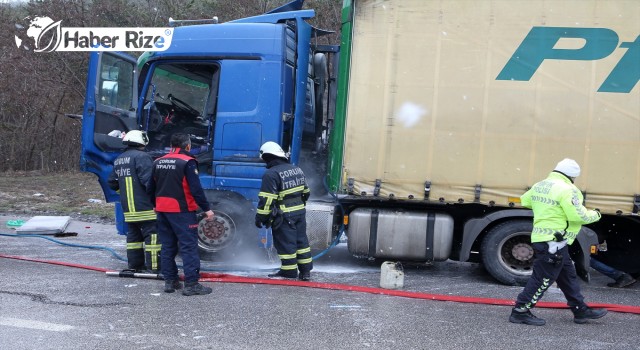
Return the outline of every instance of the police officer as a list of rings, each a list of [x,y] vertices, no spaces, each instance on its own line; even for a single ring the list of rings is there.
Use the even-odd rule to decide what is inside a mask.
[[[583,324],[589,320],[601,318],[608,312],[604,309],[593,309],[587,306],[581,293],[576,271],[569,255],[568,246],[573,243],[583,224],[589,224],[597,221],[602,217],[598,211],[586,209],[583,205],[583,196],[580,190],[573,184],[576,177],[580,175],[580,166],[572,159],[561,160],[546,179],[537,183],[521,197],[521,203],[524,207],[533,209],[533,226],[531,241],[535,252],[532,275],[529,279],[523,291],[519,294],[509,319],[510,322],[541,326],[545,324],[544,320],[534,316],[530,311],[542,297],[546,290],[555,282],[562,291],[573,314],[575,323]]]
[[[113,170],[108,179],[108,184],[111,189],[119,191],[121,204],[123,209],[125,221],[128,227],[127,238],[127,249],[128,267],[137,272],[148,270],[154,273],[158,273],[160,269],[160,245],[156,231],[156,217],[153,204],[147,192],[152,173],[153,159],[143,151],[148,142],[147,133],[137,130],[128,131],[122,141],[128,148],[115,160]]]
[[[158,215],[158,230],[162,244],[161,256],[162,264],[162,273],[165,279],[165,292],[170,293],[182,288],[178,276],[178,271],[175,259],[179,250],[183,263],[185,286],[182,294],[187,296],[210,294],[213,290],[198,283],[200,266],[200,260],[198,250],[198,220],[195,212],[199,206],[205,213],[208,221],[215,215],[210,209],[199,179],[196,160],[189,152],[191,148],[190,136],[183,133],[177,133],[171,136],[171,149],[170,153],[156,160],[154,164],[150,190],[156,204],[155,208]]]
[[[310,248],[306,231],[305,205],[310,194],[303,171],[299,167],[289,164],[288,158],[280,146],[274,142],[265,142],[260,149],[260,156],[266,163],[267,169],[263,176],[255,220],[256,227],[271,227],[274,241],[274,245],[281,260],[281,267],[277,273],[269,274],[269,277],[298,278],[304,281],[310,280],[310,272],[313,266]]]

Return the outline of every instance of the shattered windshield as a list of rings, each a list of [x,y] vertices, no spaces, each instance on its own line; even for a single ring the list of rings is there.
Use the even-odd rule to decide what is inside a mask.
[[[142,116],[142,126],[148,132],[150,139],[148,150],[155,150],[166,151],[169,146],[170,136],[175,133],[182,132],[191,135],[194,153],[207,151],[210,145],[211,129],[211,112],[207,113],[207,109],[210,97],[217,95],[211,93],[214,82],[214,78],[219,70],[218,65],[211,63],[205,63],[181,62],[179,63],[164,63],[155,66],[151,80],[146,92]]]
[[[155,93],[156,102],[163,102],[172,103],[172,98],[182,102],[195,110],[200,114],[204,114],[205,105],[209,94],[212,74],[205,69],[206,65],[180,64],[165,64],[157,67],[154,71],[152,81],[146,96],[147,102],[152,100]]]

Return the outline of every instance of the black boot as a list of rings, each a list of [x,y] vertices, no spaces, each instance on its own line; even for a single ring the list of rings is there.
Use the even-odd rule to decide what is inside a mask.
[[[574,322],[580,324],[587,323],[588,320],[593,319],[599,319],[607,314],[607,309],[594,309],[589,307],[585,305],[585,306],[578,308],[572,308],[574,315]]]
[[[546,322],[544,319],[538,318],[532,314],[530,310],[526,308],[513,308],[510,316],[509,321],[513,323],[532,325],[538,326],[542,326],[546,324]]]
[[[607,286],[615,288],[623,288],[631,285],[637,282],[633,277],[626,273],[624,273],[612,283],[608,283]]]
[[[186,283],[185,284],[185,288],[182,293],[182,294],[186,296],[199,295],[204,295],[212,293],[212,288],[206,287],[202,285],[197,282],[188,282]]]
[[[308,271],[300,271],[299,275],[298,276],[299,280],[304,281],[310,281],[310,272]]]
[[[182,289],[182,284],[177,280],[165,280],[165,284],[164,291],[166,293],[171,293],[175,292],[176,289]]]
[[[284,278],[288,278],[293,279],[297,278],[298,276],[297,270],[286,270],[288,271],[283,270],[279,270],[278,272],[272,274],[268,274],[268,277]]]

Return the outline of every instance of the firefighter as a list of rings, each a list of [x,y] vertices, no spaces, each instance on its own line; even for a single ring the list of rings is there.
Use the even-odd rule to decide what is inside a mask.
[[[305,281],[310,281],[310,272],[313,266],[310,248],[306,231],[305,205],[310,193],[303,171],[299,167],[289,164],[287,155],[276,142],[265,142],[260,149],[260,156],[266,163],[267,169],[263,175],[255,221],[257,227],[271,227],[276,250],[281,261],[280,270],[276,273],[267,275],[271,277],[296,278]]]
[[[178,277],[178,271],[175,259],[179,251],[182,259],[184,273],[185,287],[181,294],[188,296],[210,294],[212,289],[199,284],[200,260],[198,250],[198,220],[195,212],[199,206],[205,213],[207,221],[215,217],[210,208],[198,176],[197,161],[189,152],[191,148],[190,136],[183,133],[177,133],[171,136],[171,149],[170,153],[156,160],[154,164],[150,188],[150,194],[155,203],[155,207],[158,217],[158,230],[162,245],[161,255],[162,265],[162,271],[165,281],[164,292],[171,293],[182,287]]]
[[[593,309],[585,304],[578,280],[575,268],[570,258],[568,245],[573,243],[583,225],[598,221],[602,217],[597,210],[589,210],[583,206],[583,194],[574,184],[575,178],[580,175],[580,166],[572,159],[561,160],[546,179],[537,183],[521,197],[521,203],[524,207],[533,209],[533,227],[531,238],[534,254],[533,272],[522,292],[518,296],[509,319],[510,322],[541,326],[545,324],[545,320],[535,317],[530,311],[542,297],[546,290],[555,282],[563,293],[574,316],[574,322],[580,324],[586,323],[590,319],[602,318],[608,311],[604,309]]]
[[[152,171],[153,161],[150,155],[144,152],[144,147],[149,143],[145,131],[133,130],[127,133],[121,142],[129,147],[114,162],[114,166],[108,180],[108,184],[110,188],[119,192],[121,204],[124,214],[124,219],[128,226],[127,239],[127,256],[129,269],[139,272],[146,270],[157,274],[160,270],[160,254],[161,246],[159,242],[156,227],[156,217],[153,204],[147,193]]]

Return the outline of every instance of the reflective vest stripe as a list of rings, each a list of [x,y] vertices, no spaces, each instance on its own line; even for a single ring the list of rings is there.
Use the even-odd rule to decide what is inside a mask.
[[[310,247],[305,248],[301,249],[300,249],[295,252],[298,254],[298,255],[310,252],[311,251]]]
[[[271,205],[273,201],[278,199],[278,196],[274,194],[266,192],[259,192],[258,196],[261,197],[266,198],[266,200],[263,208],[261,209],[257,209],[257,213],[259,214],[266,215],[270,214],[271,210]]]
[[[278,198],[280,200],[284,199],[285,196],[291,194],[298,192],[303,192],[304,190],[304,185],[296,187],[290,189],[281,191]]]
[[[258,195],[262,197],[277,199],[279,197],[276,195],[271,193],[265,192],[259,192],[259,194]]]
[[[155,220],[156,218],[156,213],[152,210],[147,210],[149,211],[131,212],[124,212],[125,222],[133,222],[146,221]]]
[[[304,209],[305,208],[305,204],[302,204],[295,206],[287,208],[283,203],[281,206],[280,204],[280,209],[284,212],[291,212]]]
[[[133,189],[133,182],[131,177],[126,177],[125,179],[126,195],[127,196],[128,212],[135,212],[135,205]]]
[[[280,255],[279,253],[278,257],[282,260],[290,259],[294,259],[296,258],[296,254],[284,254]]]
[[[131,243],[127,243],[127,249],[129,250],[142,249],[143,247],[143,242],[129,242]]]
[[[158,270],[159,260],[158,252],[161,250],[161,244],[158,244],[158,235],[156,234],[151,234],[150,237],[150,244],[146,245],[145,246],[145,251],[150,253],[151,261],[151,269],[154,270]]]

